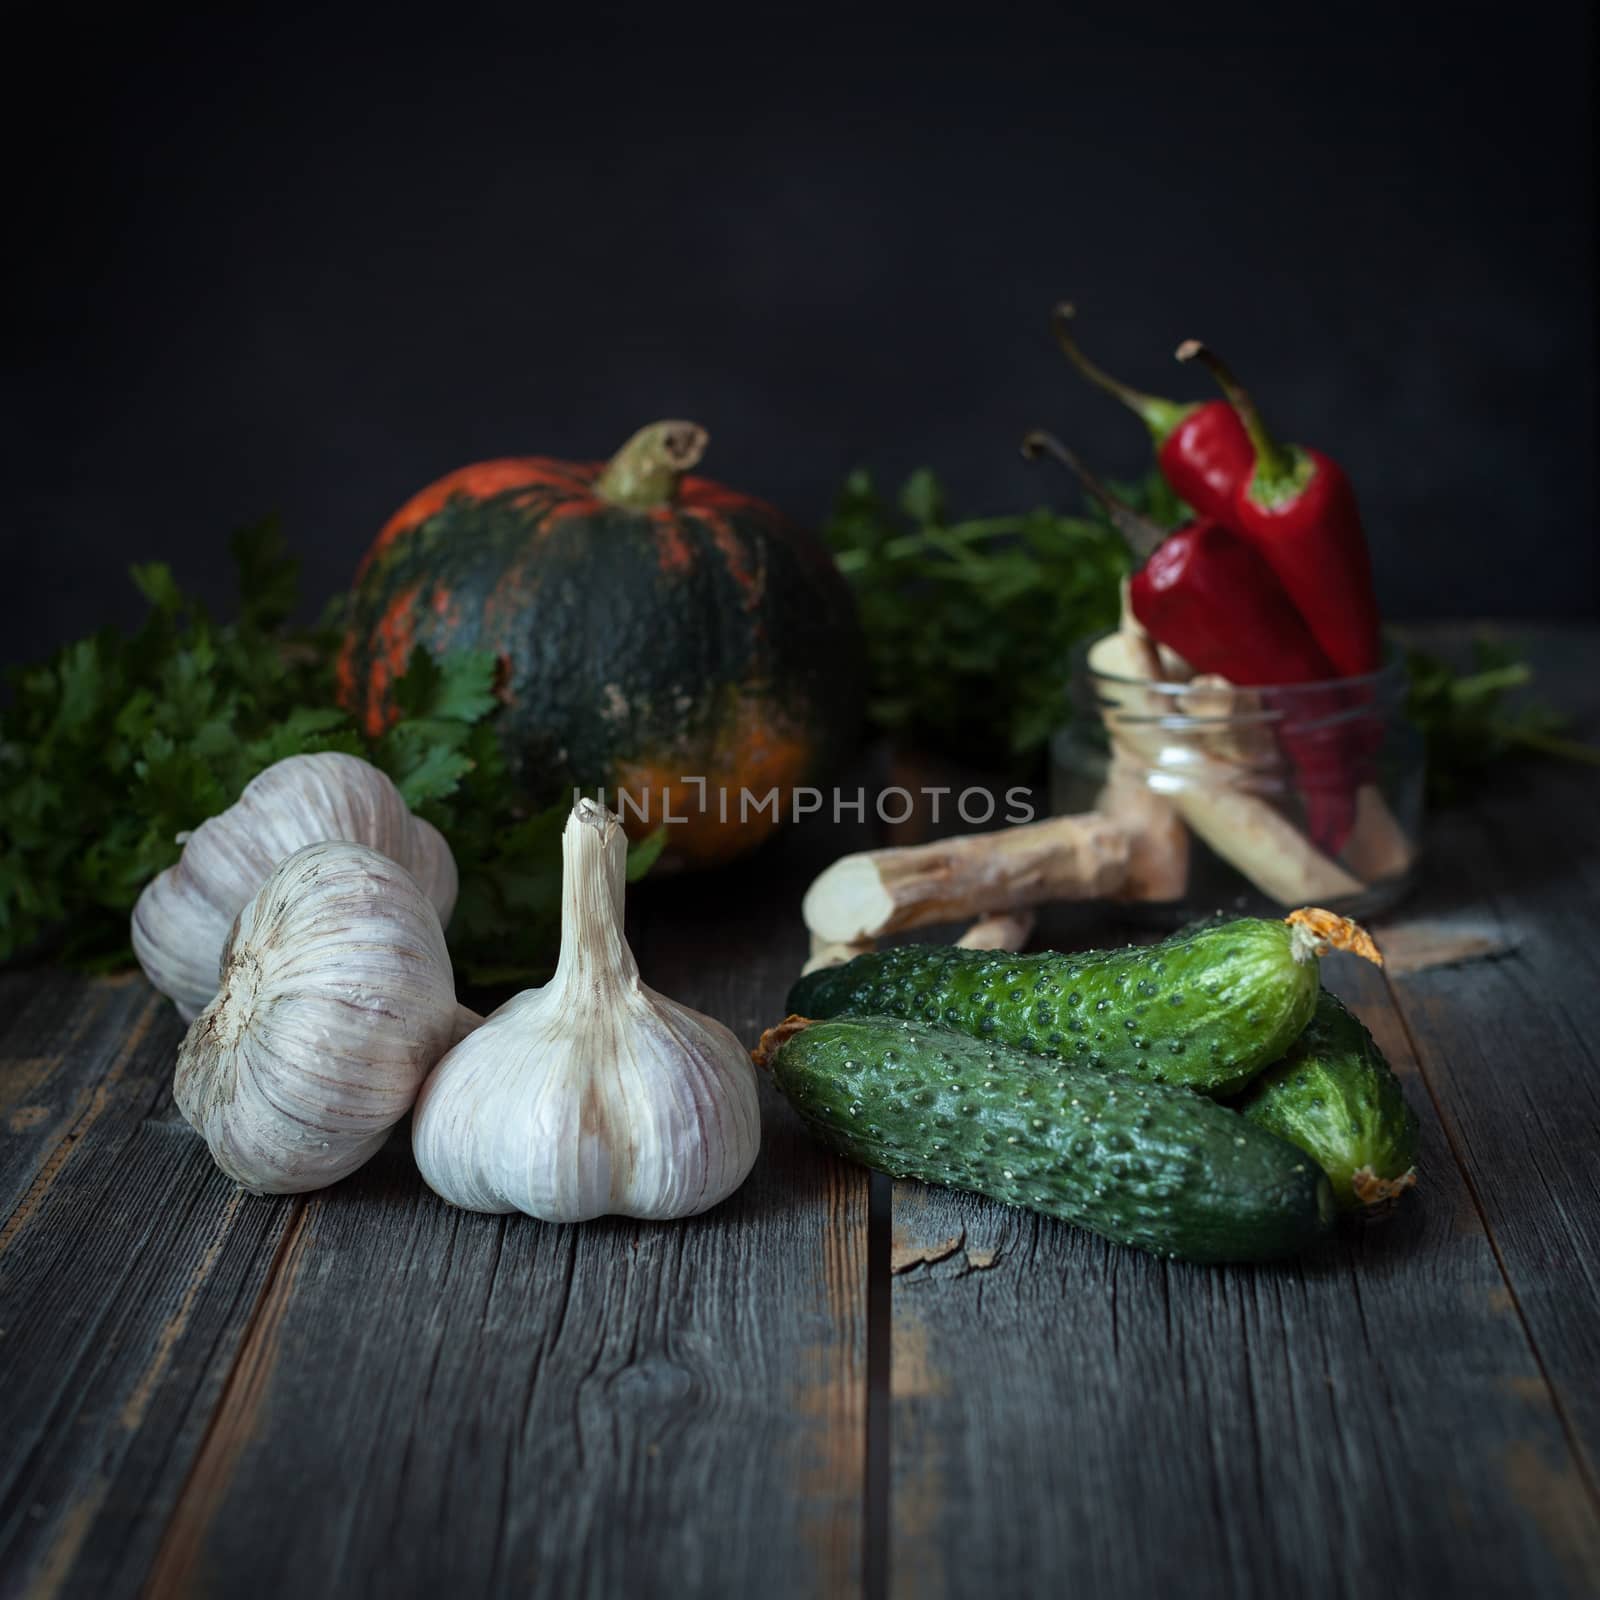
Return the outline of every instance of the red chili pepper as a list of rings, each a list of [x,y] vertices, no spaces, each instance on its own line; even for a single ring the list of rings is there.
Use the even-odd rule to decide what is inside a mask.
[[[1376,670],[1382,660],[1380,619],[1372,577],[1370,555],[1354,490],[1345,472],[1325,454],[1298,445],[1280,445],[1267,430],[1252,399],[1221,360],[1199,341],[1187,341],[1177,349],[1179,361],[1199,360],[1214,374],[1243,426],[1254,452],[1254,466],[1240,487],[1230,523],[1266,559],[1340,676],[1356,676]]]
[[[1199,672],[1217,674],[1240,686],[1295,685],[1319,681],[1332,675],[1329,662],[1268,567],[1248,544],[1211,518],[1196,518],[1173,532],[1152,552],[1130,582],[1130,604],[1136,618],[1154,638],[1176,651]]]
[[[1333,667],[1272,570],[1251,545],[1213,519],[1201,516],[1167,533],[1112,495],[1072,452],[1050,435],[1036,430],[1024,439],[1023,450],[1030,458],[1045,452],[1064,464],[1105,507],[1135,553],[1146,557],[1130,581],[1130,605],[1136,619],[1158,642],[1174,650],[1199,673],[1216,674],[1241,687],[1293,686],[1326,681],[1334,676]],[[1298,709],[1328,723],[1279,728],[1280,742],[1294,766],[1311,836],[1326,849],[1337,852],[1353,826],[1355,801],[1350,745],[1340,716],[1344,703],[1337,691],[1330,691],[1326,703],[1299,695]]]
[[[1202,515],[1231,526],[1239,490],[1255,465],[1255,452],[1237,415],[1227,401],[1181,403],[1142,392],[1112,378],[1082,353],[1069,329],[1076,312],[1070,303],[1056,306],[1052,319],[1053,332],[1064,353],[1085,378],[1123,403],[1144,421],[1155,443],[1157,462],[1166,480],[1180,499]]]

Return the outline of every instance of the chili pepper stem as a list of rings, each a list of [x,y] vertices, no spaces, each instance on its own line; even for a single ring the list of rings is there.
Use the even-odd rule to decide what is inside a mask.
[[[1165,540],[1167,530],[1143,516],[1113,494],[1084,464],[1075,454],[1047,431],[1035,429],[1029,432],[1022,441],[1021,450],[1026,460],[1035,460],[1042,454],[1050,456],[1074,474],[1087,492],[1103,506],[1137,559],[1144,560]]]
[[[1071,331],[1076,308],[1070,303],[1061,301],[1053,310],[1051,321],[1053,334],[1063,353],[1084,378],[1122,403],[1144,422],[1159,447],[1194,407],[1150,394],[1116,380],[1088,358],[1080,349]]]
[[[1175,357],[1181,362],[1199,361],[1212,375],[1240,419],[1256,453],[1258,477],[1263,480],[1285,480],[1293,474],[1295,466],[1294,452],[1279,443],[1269,431],[1252,397],[1221,358],[1200,340],[1188,339],[1178,346]]]

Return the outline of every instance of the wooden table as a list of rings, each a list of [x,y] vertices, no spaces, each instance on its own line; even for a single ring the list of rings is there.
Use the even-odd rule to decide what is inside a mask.
[[[555,1226],[455,1212],[424,1190],[402,1138],[347,1183],[303,1198],[251,1198],[223,1178],[175,1111],[168,1088],[179,1022],[136,976],[95,983],[44,970],[0,982],[0,1587],[6,1595],[739,1595],[1256,1595],[1575,1594],[1600,1584],[1600,953],[1600,780],[1591,769],[1519,767],[1432,828],[1425,885],[1406,915],[1503,946],[1496,958],[1383,976],[1342,961],[1326,969],[1380,1037],[1423,1121],[1422,1185],[1388,1224],[1348,1228],[1310,1257],[1271,1269],[1200,1269],[1153,1260],[1024,1212],[872,1176],[822,1153],[769,1092],[764,1154],[746,1188],[711,1215],[688,1224]],[[645,977],[753,1038],[775,1018],[804,951],[797,894],[839,837],[803,829],[758,862],[707,880],[646,885],[631,914]],[[1600,728],[1600,647],[1571,632],[1540,637],[1547,691]]]

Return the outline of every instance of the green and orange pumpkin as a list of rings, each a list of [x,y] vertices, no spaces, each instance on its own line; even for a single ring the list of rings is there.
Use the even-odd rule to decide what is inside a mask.
[[[667,858],[687,867],[726,861],[759,843],[788,811],[795,787],[818,783],[856,735],[863,701],[863,650],[852,598],[823,544],[763,502],[689,473],[705,448],[706,433],[691,423],[667,422],[644,428],[608,463],[569,463],[541,457],[495,460],[454,471],[413,496],[382,529],[357,573],[339,665],[340,696],[374,736],[394,718],[391,690],[415,648],[492,650],[501,661],[502,735],[508,757],[533,802],[546,803],[580,788],[632,799],[623,817],[635,835],[667,821]]]

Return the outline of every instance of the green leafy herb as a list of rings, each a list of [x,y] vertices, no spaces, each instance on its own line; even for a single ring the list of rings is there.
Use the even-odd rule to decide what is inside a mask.
[[[509,776],[496,731],[495,660],[487,654],[415,655],[395,691],[402,718],[377,740],[368,740],[335,703],[333,672],[338,630],[332,613],[312,627],[290,629],[298,572],[274,523],[264,523],[232,541],[241,586],[237,619],[219,625],[159,562],[133,568],[132,578],[152,609],[131,636],[110,629],[65,647],[47,662],[12,674],[13,701],[0,718],[0,961],[46,944],[61,959],[97,971],[129,962],[128,915],[144,884],[179,855],[178,836],[229,805],[260,769],[289,755],[333,749],[364,756],[390,773],[413,808],[440,827],[455,852],[462,888],[449,939],[458,973],[471,982],[527,980],[547,973],[557,946],[564,804],[533,811]],[[629,873],[646,871],[662,844],[659,837],[633,848]]]
[[[1010,764],[1035,759],[1050,733],[1066,719],[1073,652],[1082,642],[1116,623],[1119,580],[1129,567],[1125,544],[1102,518],[1064,516],[1044,508],[1021,514],[952,522],[937,478],[925,469],[910,476],[892,507],[877,491],[869,474],[860,470],[849,477],[824,528],[839,565],[855,589],[868,640],[871,674],[869,714],[877,725],[981,762]]]
[[[1551,707],[1517,694],[1533,681],[1533,669],[1503,645],[1480,638],[1473,643],[1473,669],[1462,674],[1443,658],[1417,648],[1407,652],[1410,683],[1408,714],[1425,738],[1429,799],[1440,806],[1460,800],[1469,792],[1472,780],[1497,761],[1520,752],[1600,766],[1600,749],[1563,737],[1568,721]]]

